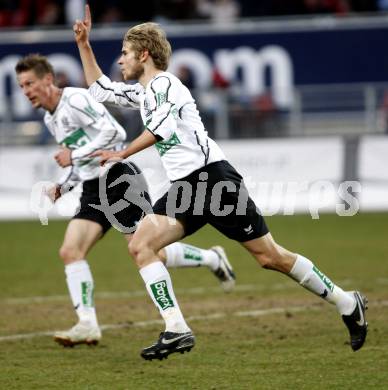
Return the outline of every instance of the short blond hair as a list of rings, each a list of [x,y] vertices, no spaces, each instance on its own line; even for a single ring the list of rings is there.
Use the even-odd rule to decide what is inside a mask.
[[[154,62],[155,66],[159,69],[164,71],[168,68],[169,60],[171,56],[171,46],[163,29],[158,24],[149,22],[134,26],[128,30],[124,37],[123,43],[130,43],[137,56],[147,49]]]

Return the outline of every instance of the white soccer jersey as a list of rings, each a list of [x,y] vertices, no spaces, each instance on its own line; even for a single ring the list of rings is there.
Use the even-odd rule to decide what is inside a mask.
[[[101,149],[122,149],[122,142],[126,140],[126,135],[125,131],[119,123],[112,117],[105,107],[91,96],[86,89],[68,87],[64,89],[60,100],[53,114],[46,112],[44,119],[46,125],[59,144],[72,149],[72,160],[73,164],[70,171],[59,180],[58,184],[62,185],[66,184],[72,186],[76,185],[80,181],[90,180],[98,177],[100,172],[100,167],[98,158],[90,158],[89,155],[95,151]]]
[[[112,82],[107,76],[102,76],[90,86],[89,91],[94,98],[101,102],[107,102],[126,107],[140,109],[143,122],[146,128],[154,134],[159,140],[155,145],[159,153],[168,177],[171,181],[180,179],[210,163],[226,159],[218,145],[207,134],[200,117],[194,100],[190,92],[177,77],[168,72],[162,72],[153,78],[145,88],[140,84],[130,85],[120,82]]]

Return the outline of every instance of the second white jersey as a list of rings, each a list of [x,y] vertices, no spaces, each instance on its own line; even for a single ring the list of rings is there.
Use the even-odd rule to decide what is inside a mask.
[[[72,169],[57,182],[61,185],[66,184],[73,186],[82,181],[94,179],[100,176],[100,167],[98,158],[91,158],[90,154],[100,149],[121,149],[126,138],[126,132],[119,123],[114,119],[103,105],[92,98],[86,89],[69,87],[64,89],[60,100],[56,109],[52,114],[46,112],[44,119],[46,126],[55,138],[58,144],[72,149]]]
[[[177,77],[168,72],[162,72],[152,79],[145,88],[140,84],[130,85],[119,82],[112,82],[108,77],[103,76],[90,86],[89,91],[96,100],[103,102],[107,102],[126,107],[140,109],[143,122],[146,128],[156,136],[159,141],[155,144],[160,156],[168,177],[172,181],[178,180],[211,163],[225,159],[224,154],[215,142],[210,138],[205,130],[194,100],[190,92]]]

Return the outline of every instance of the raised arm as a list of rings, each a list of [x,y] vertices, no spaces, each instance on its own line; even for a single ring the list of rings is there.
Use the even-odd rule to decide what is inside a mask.
[[[108,161],[119,161],[128,157],[134,154],[143,150],[157,142],[157,138],[148,130],[144,130],[143,133],[133,140],[124,150],[120,151],[111,151],[101,150],[96,152],[91,155],[92,157],[99,156],[100,158],[100,164],[103,165]]]
[[[75,34],[75,40],[77,44],[79,50],[80,56],[82,63],[86,81],[89,87],[92,84],[103,75],[102,71],[98,65],[91,46],[90,44],[89,37],[90,32],[92,23],[91,18],[91,14],[90,9],[88,3],[85,6],[85,16],[83,21],[77,20],[73,26],[73,30]]]

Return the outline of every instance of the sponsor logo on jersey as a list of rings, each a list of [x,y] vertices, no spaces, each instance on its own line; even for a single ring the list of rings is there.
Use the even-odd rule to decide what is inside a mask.
[[[66,127],[70,126],[69,125],[69,121],[67,117],[63,116],[61,118],[62,125]]]
[[[100,115],[95,111],[93,107],[89,105],[88,107],[87,105],[84,109],[87,114],[93,118],[98,119]]]
[[[160,106],[167,101],[167,97],[166,93],[162,92],[160,92],[156,93],[157,108],[158,107]]]
[[[83,128],[79,128],[67,137],[63,139],[60,143],[61,144],[71,149],[76,149],[90,142],[90,138],[87,134]]]
[[[181,143],[176,133],[174,132],[172,136],[167,140],[160,141],[155,144],[156,147],[158,152],[159,152],[160,156],[162,156],[172,148],[176,145]]]

